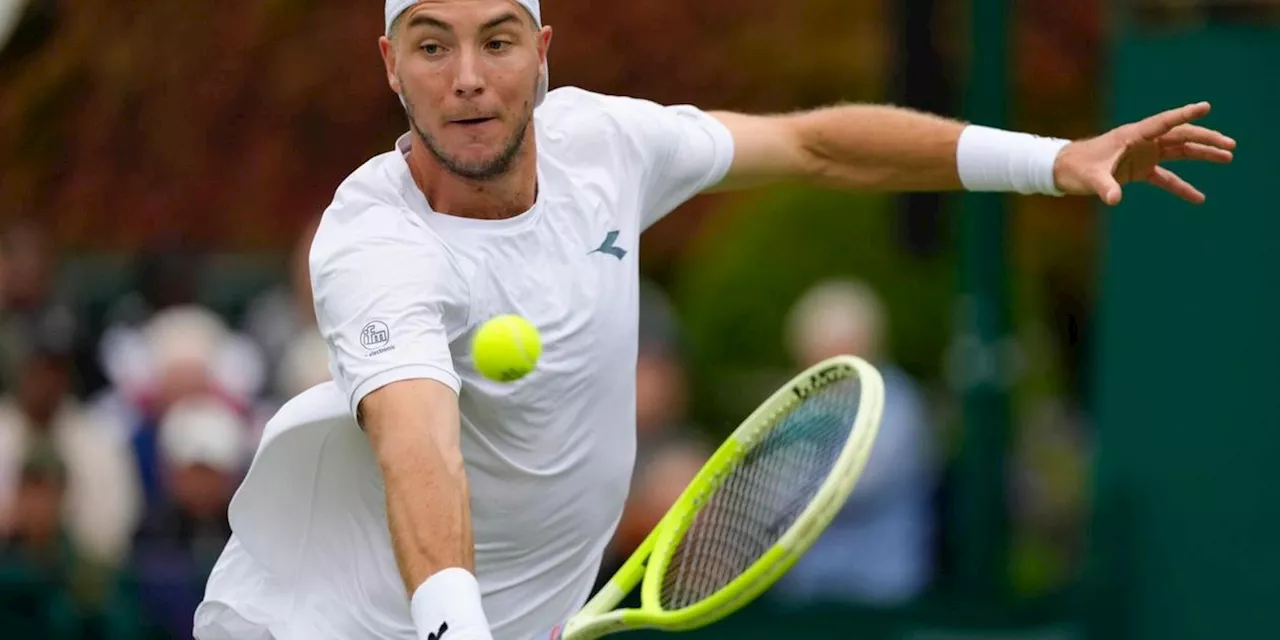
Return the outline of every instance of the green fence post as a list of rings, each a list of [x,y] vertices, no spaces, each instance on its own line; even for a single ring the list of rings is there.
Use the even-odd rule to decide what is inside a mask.
[[[965,595],[990,599],[1003,595],[1007,581],[1007,531],[1005,507],[1005,461],[1010,423],[1007,374],[1002,355],[1009,329],[1006,274],[1006,202],[1003,194],[967,193],[962,195],[960,230],[961,348],[964,360],[963,394],[963,433],[955,475],[952,508],[952,552],[959,587]],[[964,115],[970,122],[1004,128],[1008,118],[1008,0],[971,0],[971,61],[964,93]]]

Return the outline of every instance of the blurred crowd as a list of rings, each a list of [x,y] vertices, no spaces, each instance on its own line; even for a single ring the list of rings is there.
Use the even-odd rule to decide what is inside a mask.
[[[292,257],[290,279],[257,295],[236,324],[197,302],[198,256],[172,248],[139,257],[130,292],[112,301],[100,322],[89,322],[58,285],[61,265],[40,227],[21,223],[0,234],[0,385],[0,625],[11,638],[190,638],[192,612],[202,597],[204,582],[230,533],[226,510],[268,417],[287,398],[329,377],[325,347],[314,326],[305,255],[314,228],[305,230]]]
[[[60,263],[40,227],[19,223],[0,234],[0,580],[0,624],[12,638],[190,638],[190,622],[207,577],[230,533],[226,509],[255,449],[262,426],[283,401],[329,377],[326,349],[314,326],[306,257],[314,227],[304,229],[290,258],[289,278],[255,296],[235,322],[198,302],[196,256],[172,249],[140,256],[129,292],[113,300],[100,322],[87,322],[58,287]],[[876,363],[885,374],[888,396],[881,436],[854,497],[813,549],[773,592],[783,602],[835,601],[892,604],[911,599],[926,589],[933,571],[935,458],[930,420],[917,384],[886,358],[884,345],[891,322],[873,290],[856,281],[822,282],[794,305],[785,337],[797,370],[835,353],[856,353]],[[600,577],[605,580],[655,524],[714,448],[689,421],[688,347],[675,312],[658,287],[643,288],[637,403],[638,453],[632,493]]]

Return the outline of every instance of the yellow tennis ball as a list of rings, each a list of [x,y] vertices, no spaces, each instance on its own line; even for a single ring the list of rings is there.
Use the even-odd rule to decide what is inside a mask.
[[[475,334],[472,343],[472,360],[482,375],[492,380],[509,382],[520,379],[533,370],[541,354],[542,346],[539,332],[528,320],[517,315],[508,314],[494,317],[484,323]]]

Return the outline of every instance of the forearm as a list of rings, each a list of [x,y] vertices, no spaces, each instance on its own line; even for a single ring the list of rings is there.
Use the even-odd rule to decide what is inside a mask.
[[[963,189],[957,164],[957,145],[966,124],[951,119],[898,107],[875,105],[846,105],[826,108],[790,116],[804,155],[812,166],[806,173],[812,181],[828,186],[850,189],[878,191],[942,191]]]
[[[456,567],[474,572],[473,547],[470,518],[468,483],[460,462],[449,460],[430,436],[408,433],[387,439],[383,444],[386,452],[380,455],[385,487],[389,530],[398,566],[409,595],[429,577],[447,568]]]
[[[829,108],[783,117],[781,127],[761,127],[767,131],[775,128],[780,134],[743,134],[749,156],[764,157],[764,161],[741,160],[742,173],[797,177],[805,181],[843,189],[902,192],[959,190],[1061,195],[1055,176],[1056,157],[1069,141],[968,124],[943,117],[892,106],[854,105]],[[775,142],[761,145],[759,140]]]
[[[447,622],[455,640],[489,640],[490,636],[474,566],[474,550],[470,514],[470,495],[459,440],[459,411],[455,392],[441,384],[426,380],[410,380],[391,384],[367,396],[362,403],[363,422],[383,477],[389,532],[397,565],[410,600],[411,614],[420,638],[439,637],[441,626]]]

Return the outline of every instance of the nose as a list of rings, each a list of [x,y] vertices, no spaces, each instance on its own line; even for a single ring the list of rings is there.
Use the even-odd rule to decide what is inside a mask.
[[[484,93],[484,82],[479,63],[478,56],[470,52],[464,52],[459,58],[459,65],[453,88],[456,98],[472,98]]]

